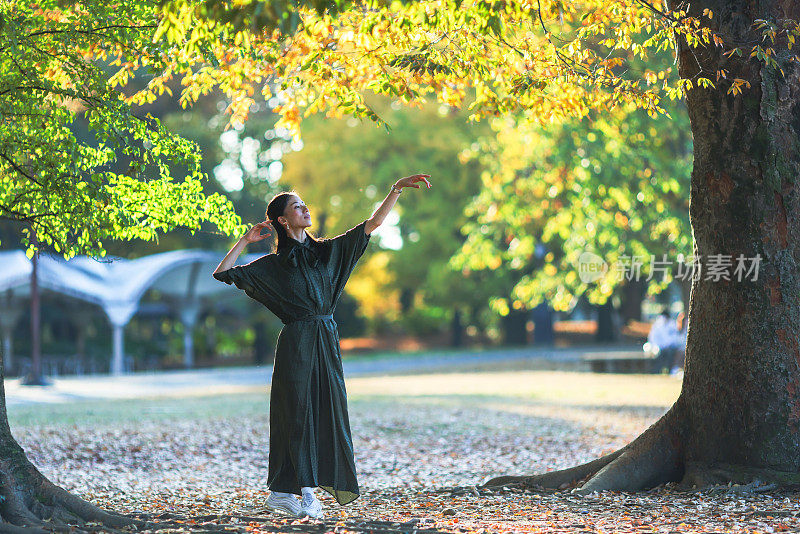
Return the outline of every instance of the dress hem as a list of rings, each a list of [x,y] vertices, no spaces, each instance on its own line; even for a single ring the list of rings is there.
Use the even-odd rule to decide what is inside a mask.
[[[335,499],[338,504],[343,506],[351,503],[360,497],[360,493],[356,493],[348,490],[337,490],[330,486],[309,484],[311,485],[302,487],[317,487],[327,492]],[[276,487],[269,487],[269,490],[277,492],[294,494],[299,496],[303,494],[301,491],[295,488],[289,489],[280,489]],[[346,494],[347,498],[340,500],[337,494]]]

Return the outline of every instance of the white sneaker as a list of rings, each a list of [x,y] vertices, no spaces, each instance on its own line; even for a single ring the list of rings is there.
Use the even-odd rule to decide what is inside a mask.
[[[287,514],[296,517],[301,517],[305,515],[299,501],[293,494],[289,494],[276,492],[271,492],[266,501],[266,507],[275,512]]]
[[[322,519],[323,517],[322,506],[320,502],[313,493],[304,493],[301,502],[302,515],[306,515],[314,519]]]

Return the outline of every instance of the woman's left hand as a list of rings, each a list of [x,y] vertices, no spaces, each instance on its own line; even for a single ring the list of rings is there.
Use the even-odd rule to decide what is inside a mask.
[[[416,174],[410,176],[399,179],[395,184],[395,188],[400,189],[404,187],[410,187],[419,188],[418,182],[424,182],[429,189],[431,185],[428,179],[431,176],[427,174]]]

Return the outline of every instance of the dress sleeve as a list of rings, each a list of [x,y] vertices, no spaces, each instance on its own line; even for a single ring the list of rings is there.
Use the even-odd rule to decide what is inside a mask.
[[[282,320],[287,314],[286,307],[287,297],[291,293],[286,291],[286,282],[282,277],[284,276],[275,268],[276,254],[267,254],[247,264],[233,267],[225,271],[213,273],[214,278],[243,290],[247,296],[259,302],[265,306]]]
[[[340,292],[359,259],[365,251],[369,242],[370,236],[365,233],[366,220],[344,233],[329,240],[330,248],[330,255],[328,266],[331,273],[336,293]]]
[[[236,266],[224,271],[213,273],[214,278],[227,284],[232,284],[244,291],[251,297],[256,285],[255,278],[255,261],[245,265]]]

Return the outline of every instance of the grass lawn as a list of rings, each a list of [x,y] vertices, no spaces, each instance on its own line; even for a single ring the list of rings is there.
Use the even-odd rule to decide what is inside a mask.
[[[488,401],[546,405],[666,408],[676,399],[680,390],[680,380],[664,375],[624,375],[518,370],[505,370],[500,372],[469,372],[420,374],[397,376],[358,377],[347,380],[348,396],[351,406],[395,399],[402,402],[417,401],[474,404]],[[251,393],[125,400],[83,401],[71,403],[35,404],[9,406],[9,418],[12,428],[45,425],[88,425],[121,424],[143,420],[198,419],[257,416],[264,413],[268,405],[268,386],[252,388]]]
[[[680,380],[664,375],[602,374],[521,370],[517,371],[447,373],[355,378],[348,380],[347,384],[349,397],[355,401],[367,397],[384,396],[401,398],[454,396],[459,397],[465,403],[488,397],[504,398],[511,401],[536,402],[543,404],[636,407],[668,407],[676,400],[680,391]]]

